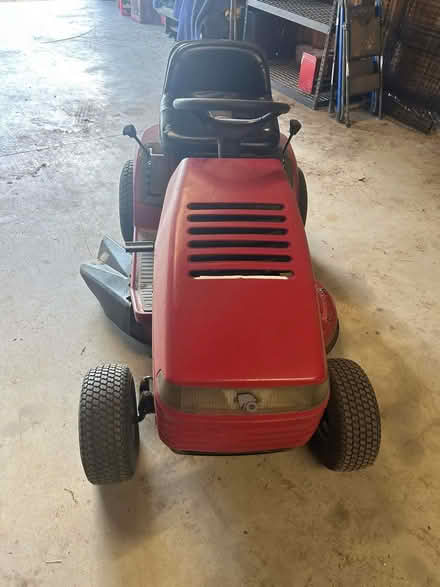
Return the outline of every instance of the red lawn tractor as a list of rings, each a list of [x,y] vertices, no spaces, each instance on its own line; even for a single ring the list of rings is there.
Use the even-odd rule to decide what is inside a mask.
[[[116,483],[133,477],[139,445],[138,423],[149,413],[155,413],[159,437],[174,452],[210,455],[264,453],[310,444],[317,457],[330,469],[349,472],[372,464],[378,455],[381,434],[380,417],[375,395],[367,376],[357,364],[347,359],[326,359],[338,336],[338,318],[330,294],[314,277],[304,228],[307,212],[307,193],[304,175],[297,165],[290,141],[302,125],[292,119],[289,138],[280,135],[277,117],[288,112],[288,104],[273,101],[267,64],[259,49],[238,41],[197,41],[178,43],[170,53],[161,106],[160,125],[146,130],[140,140],[133,125],[123,131],[139,143],[136,160],[125,165],[120,180],[120,217],[124,248],[107,237],[102,241],[97,263],[82,265],[81,274],[107,314],[123,331],[152,346],[153,374],[142,379],[137,402],[134,380],[127,366],[109,363],[90,370],[83,380],[79,413],[79,433],[81,458],[87,478],[94,484]]]

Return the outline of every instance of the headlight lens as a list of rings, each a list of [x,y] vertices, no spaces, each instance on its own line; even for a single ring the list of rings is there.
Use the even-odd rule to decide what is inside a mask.
[[[172,408],[190,413],[207,412],[224,412],[240,414],[245,412],[260,413],[274,413],[309,410],[321,404],[329,396],[329,384],[327,380],[324,384],[296,386],[287,386],[272,388],[241,388],[237,389],[207,388],[177,385],[167,382],[163,375],[159,373],[157,383],[160,400]],[[249,411],[245,406],[250,406],[249,402],[241,401],[244,394],[255,398],[256,408]]]

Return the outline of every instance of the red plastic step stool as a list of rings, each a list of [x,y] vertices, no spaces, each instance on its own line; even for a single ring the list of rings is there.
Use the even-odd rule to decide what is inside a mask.
[[[322,56],[322,50],[316,50],[313,54],[305,51],[302,56],[300,70],[298,87],[302,91],[309,94],[312,94],[315,77],[318,72]]]

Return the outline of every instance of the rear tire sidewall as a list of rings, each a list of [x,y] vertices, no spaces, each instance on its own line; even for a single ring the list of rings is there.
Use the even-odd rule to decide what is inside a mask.
[[[287,155],[285,162],[285,168],[288,178],[289,182],[291,186],[295,192],[295,185],[298,181],[297,196],[297,202],[300,213],[304,227],[306,224],[307,215],[308,207],[308,195],[306,182],[304,174],[301,169],[297,166],[297,179],[294,174],[293,167],[291,158]]]
[[[299,189],[298,204],[303,222],[304,227],[306,224],[308,209],[308,195],[307,186],[304,174],[302,170],[298,167],[298,180],[299,184],[298,189]]]
[[[134,163],[132,160],[128,160],[124,165],[120,175],[119,192],[119,216],[121,233],[125,242],[133,240],[133,233],[134,229],[133,214],[134,186]]]

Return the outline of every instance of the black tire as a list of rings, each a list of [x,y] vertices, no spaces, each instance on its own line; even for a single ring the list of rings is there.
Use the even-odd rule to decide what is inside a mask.
[[[330,384],[330,397],[328,405],[320,424],[310,443],[312,450],[323,464],[330,469],[337,471],[352,471],[361,469],[374,464],[379,451],[381,438],[381,426],[379,409],[374,391],[366,374],[355,362],[344,359],[328,359],[328,365]]]
[[[134,475],[139,447],[139,431],[138,427],[135,386],[128,366],[107,364],[90,370],[83,379],[79,409],[79,439],[81,459],[86,476],[91,483],[99,485],[127,481]]]
[[[300,168],[297,168],[298,174],[298,184],[299,182],[298,191],[298,205],[303,223],[304,227],[306,224],[307,215],[308,207],[308,195],[306,182],[304,174]],[[292,164],[291,160],[287,156],[285,163],[285,168],[290,184],[294,188],[295,183],[296,179],[294,176],[293,171]]]
[[[307,186],[304,174],[300,168],[298,168],[299,190],[299,197],[298,204],[303,222],[304,227],[306,224],[307,215],[308,209],[308,195]]]
[[[133,219],[133,206],[134,184],[134,164],[132,160],[128,160],[124,165],[120,175],[119,192],[119,213],[121,233],[125,242],[133,240],[133,232],[134,228]]]
[[[339,319],[337,322],[335,333],[332,339],[329,343],[326,348],[326,353],[328,354],[332,351],[338,340],[340,332]]]

